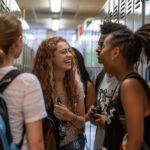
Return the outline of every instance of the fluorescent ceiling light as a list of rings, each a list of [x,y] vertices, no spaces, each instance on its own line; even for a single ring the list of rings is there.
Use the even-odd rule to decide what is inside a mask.
[[[59,28],[59,20],[57,19],[53,19],[52,22],[52,29],[53,31],[57,31]]]
[[[50,0],[51,4],[50,2],[51,10],[51,12],[53,12],[57,13],[61,11],[61,0]]]

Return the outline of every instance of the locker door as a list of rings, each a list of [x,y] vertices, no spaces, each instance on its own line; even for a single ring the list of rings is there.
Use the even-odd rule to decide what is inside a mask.
[[[133,18],[133,0],[127,0],[126,3],[126,24],[132,31],[133,29],[134,26],[132,25],[134,25]]]
[[[119,23],[126,24],[126,0],[120,0],[119,11]]]
[[[145,0],[145,23],[150,23],[150,0]]]
[[[113,18],[113,13],[114,1],[112,0],[110,0],[109,5],[109,11],[108,16],[109,14],[109,20],[114,21],[112,20]]]
[[[119,5],[118,0],[114,0],[113,14],[113,22],[114,22],[118,23],[119,21]]]
[[[97,17],[98,18],[103,22],[106,20],[108,20],[108,1],[106,1],[104,5],[100,11],[100,12]]]
[[[143,4],[141,0],[134,0],[134,31],[135,31],[140,27],[143,25],[143,19],[142,16],[143,18],[142,13],[143,13],[142,4]]]

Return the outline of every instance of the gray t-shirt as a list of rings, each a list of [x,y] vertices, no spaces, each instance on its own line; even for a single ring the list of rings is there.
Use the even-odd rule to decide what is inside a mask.
[[[98,105],[100,105],[102,109],[103,112],[106,112],[106,107],[107,109],[108,104],[112,98],[112,97],[117,86],[118,82],[116,78],[117,77],[112,76],[114,77],[108,77],[106,73],[101,83],[98,88],[97,97],[97,101]],[[105,132],[100,126],[97,126],[96,131],[94,146],[94,150],[101,150],[103,145]]]

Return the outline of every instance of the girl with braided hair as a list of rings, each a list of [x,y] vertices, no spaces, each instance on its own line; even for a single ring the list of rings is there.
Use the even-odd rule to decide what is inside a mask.
[[[143,78],[139,74],[134,72],[134,65],[139,59],[139,57],[143,49],[147,57],[147,61],[149,61],[150,55],[150,24],[145,24],[134,33],[128,29],[120,30],[112,33],[106,38],[104,42],[104,46],[103,50],[100,55],[100,58],[104,65],[104,71],[113,75],[116,76],[120,84],[118,95],[114,101],[115,101],[117,105],[118,117],[125,130],[128,134],[127,150],[139,150],[147,148],[150,149],[150,132],[149,128],[150,124],[150,90]],[[105,124],[105,130],[107,127],[107,118]]]

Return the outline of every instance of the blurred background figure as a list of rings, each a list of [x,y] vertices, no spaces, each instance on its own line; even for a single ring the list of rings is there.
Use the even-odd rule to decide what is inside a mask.
[[[87,114],[87,113],[89,109],[92,105],[95,105],[96,101],[96,97],[94,85],[93,85],[92,81],[91,81],[88,73],[85,66],[84,59],[81,53],[76,48],[72,47],[73,50],[75,54],[75,56],[77,63],[78,70],[81,78],[82,83],[83,81],[84,90],[85,98],[84,98],[85,114],[84,116],[86,121],[90,120],[89,119],[88,115]],[[78,140],[80,144],[81,150],[84,150],[86,139],[85,135],[84,134],[84,129],[83,129],[79,131],[79,136]]]

